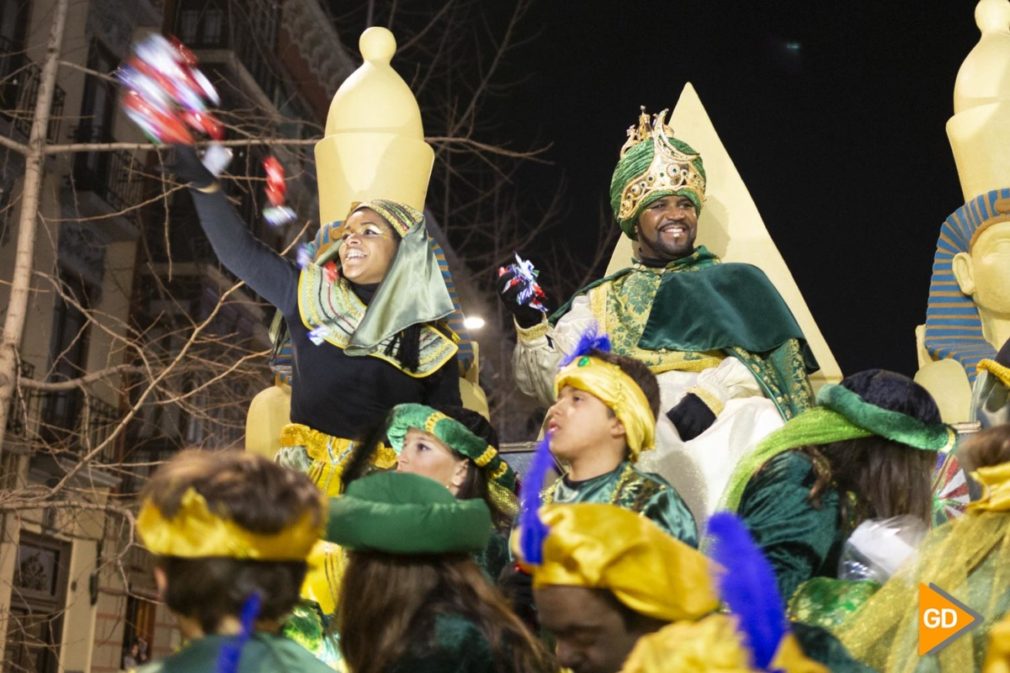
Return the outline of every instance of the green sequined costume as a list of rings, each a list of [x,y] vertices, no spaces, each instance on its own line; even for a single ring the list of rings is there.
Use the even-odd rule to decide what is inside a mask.
[[[284,637],[263,633],[256,633],[243,645],[237,673],[332,673],[331,669],[314,657],[300,645]],[[217,670],[217,663],[221,648],[231,641],[232,637],[213,635],[192,641],[176,653],[162,660],[145,665],[138,669],[136,673],[211,673]]]
[[[641,469],[662,474],[677,490],[701,523],[715,510],[719,497],[738,457],[768,433],[813,404],[808,374],[818,367],[795,319],[766,276],[754,266],[724,263],[702,246],[689,255],[658,269],[638,263],[581,289],[568,304],[539,326],[518,329],[514,365],[518,388],[546,404],[553,398],[553,378],[562,355],[572,350],[585,330],[594,325],[609,335],[614,352],[644,361],[657,376],[662,398],[656,433],[656,450],[641,457]],[[693,393],[707,405],[717,419],[705,432],[685,443],[665,414],[688,393]]]
[[[810,490],[816,480],[812,458],[798,451],[788,450],[775,456],[749,480],[736,511],[774,568],[780,593],[787,601],[804,581],[817,576],[835,577],[841,550],[848,533],[840,525],[840,497],[837,490],[829,486],[823,492],[816,503],[810,500]]]
[[[697,527],[691,512],[675,489],[660,476],[640,471],[628,461],[623,461],[615,470],[590,479],[574,482],[562,477],[544,491],[543,501],[545,505],[551,503],[609,503],[640,514],[654,522],[673,537],[693,547],[698,547]]]

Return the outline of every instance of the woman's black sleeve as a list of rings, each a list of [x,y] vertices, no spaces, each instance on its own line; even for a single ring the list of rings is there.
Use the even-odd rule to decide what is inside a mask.
[[[288,315],[294,314],[297,308],[297,287],[299,271],[295,265],[281,256],[255,237],[238,215],[221,190],[210,193],[206,193],[193,189],[192,194],[201,225],[219,260],[225,267],[262,297]]]
[[[424,404],[438,408],[443,405],[450,406],[462,406],[459,383],[460,376],[457,357],[455,355],[439,369],[425,380],[426,384]]]

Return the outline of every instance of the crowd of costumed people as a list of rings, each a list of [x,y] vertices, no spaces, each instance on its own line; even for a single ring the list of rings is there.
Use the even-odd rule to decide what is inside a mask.
[[[967,200],[941,228],[916,379],[883,368],[818,377],[824,353],[778,276],[703,244],[706,204],[726,176],[718,161],[709,175],[695,139],[676,134],[668,111],[634,116],[625,135],[615,128],[610,204],[630,258],[549,312],[537,271],[518,254],[495,279],[515,328],[514,377],[499,394],[527,394],[546,407],[539,435],[526,452],[504,452],[491,421],[443,254],[425,219],[424,202],[434,159],[414,96],[389,64],[397,47],[390,31],[372,27],[360,39],[363,62],[333,98],[324,137],[315,147],[321,227],[293,262],[256,239],[221,188],[225,153],[219,145],[201,154],[185,125],[220,138],[210,110],[186,107],[214,92],[182,45],[149,37],[123,77],[130,114],[154,138],[172,145],[168,170],[191,194],[204,232],[222,265],[278,310],[284,382],[253,402],[245,451],[183,451],[157,470],[141,492],[135,530],[155,561],[155,582],[183,637],[179,650],[139,671],[414,673],[823,672],[1007,673],[1010,669],[1010,323],[1010,232],[1010,191],[998,181],[1010,164],[986,132],[988,120],[1010,120],[1010,94],[985,99],[960,89],[950,132]],[[918,598],[923,584],[936,587],[974,615],[973,628],[923,652]],[[1010,44],[991,46],[962,65],[962,72],[988,72],[995,57],[1010,63]],[[289,218],[275,164],[268,167],[269,217]],[[955,121],[981,106],[987,117],[968,134]],[[979,2],[984,43],[987,12],[1000,11],[1006,0]],[[168,81],[178,81],[171,95],[155,95]],[[997,177],[967,170],[975,161]]]

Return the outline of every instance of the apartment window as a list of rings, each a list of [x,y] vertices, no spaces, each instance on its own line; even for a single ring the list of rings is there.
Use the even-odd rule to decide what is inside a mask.
[[[194,48],[217,47],[228,46],[225,31],[225,13],[223,8],[217,3],[204,0],[184,0],[180,3],[177,16],[176,31],[179,38],[187,45]]]
[[[51,335],[49,380],[62,381],[80,377],[86,370],[89,332],[86,312],[96,291],[78,275],[65,269],[60,270],[61,294],[56,297]],[[43,415],[44,423],[42,430],[44,439],[53,442],[71,440],[76,436],[83,400],[79,389],[51,393],[46,396]]]
[[[22,532],[19,540],[7,629],[3,673],[57,673],[59,666],[61,635],[71,548],[69,544],[46,536]]]
[[[113,82],[89,74],[85,79],[81,111],[81,121],[76,134],[78,142],[106,143],[112,140],[112,123],[116,108],[117,89]],[[110,152],[85,152],[77,155],[75,162],[75,181],[83,184],[78,186],[86,188],[93,184],[107,184],[109,180]],[[97,72],[109,74],[117,67],[118,61],[112,53],[97,40],[93,40],[88,55],[87,67]]]
[[[18,88],[22,85],[25,74],[21,72],[27,61],[24,53],[26,36],[31,3],[27,0],[6,0],[0,3],[0,83],[0,109],[11,112],[17,105]]]

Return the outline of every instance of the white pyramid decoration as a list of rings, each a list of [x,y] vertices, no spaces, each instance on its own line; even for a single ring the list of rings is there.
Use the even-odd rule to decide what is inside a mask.
[[[727,262],[750,263],[762,269],[785,300],[803,331],[821,368],[811,377],[815,388],[828,382],[836,382],[843,378],[839,366],[787,266],[770,235],[742,179],[720,139],[693,86],[686,83],[669,122],[676,136],[698,151],[703,158],[707,177],[706,201],[699,220],[697,244],[703,244]],[[607,270],[608,275],[628,266],[633,253],[631,241],[622,234],[616,246]]]

